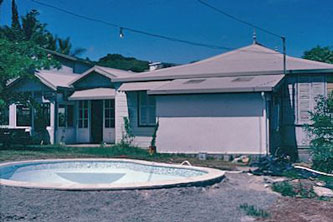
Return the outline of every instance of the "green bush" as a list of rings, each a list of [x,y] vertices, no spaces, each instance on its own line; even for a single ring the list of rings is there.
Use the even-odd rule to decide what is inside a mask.
[[[260,209],[253,205],[243,204],[241,206],[240,204],[240,209],[244,210],[248,216],[251,216],[261,218],[265,218],[269,217],[269,213],[268,213],[265,211],[261,209]]]
[[[284,196],[289,196],[293,197],[297,195],[297,194],[294,190],[293,186],[287,182],[285,180],[284,182],[278,183],[274,183],[272,186],[272,190],[276,192],[280,193]]]
[[[120,145],[125,148],[127,148],[131,146],[134,139],[134,135],[132,131],[132,129],[129,118],[127,117],[123,117],[124,125],[124,131],[122,133],[122,138],[120,142]]]
[[[311,148],[312,160],[313,168],[317,170],[323,171],[327,173],[333,173],[333,92],[331,92],[327,98],[321,96],[316,99],[317,104],[314,110],[314,112],[310,112],[312,124],[306,125],[305,128],[308,134],[311,139]]]

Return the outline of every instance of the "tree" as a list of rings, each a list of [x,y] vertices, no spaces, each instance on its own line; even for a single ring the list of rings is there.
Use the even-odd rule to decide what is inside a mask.
[[[11,27],[7,26],[0,27],[0,36],[4,37],[11,41],[31,41],[43,48],[59,52],[68,55],[77,56],[87,51],[83,48],[78,48],[72,49],[72,45],[69,37],[63,39],[58,37],[50,32],[46,29],[47,25],[48,24],[42,23],[38,20],[39,12],[36,10],[32,10],[25,15],[21,17],[21,25],[19,21],[17,9],[15,2],[16,1],[12,1],[12,23]]]
[[[21,27],[19,21],[19,17],[17,7],[15,0],[12,0],[12,28],[17,29],[19,30]]]
[[[130,70],[134,72],[141,72],[145,71],[149,69],[149,63],[148,61],[138,60],[134,58],[130,57],[125,57],[119,54],[107,54],[107,55],[103,57],[98,60],[97,65],[99,65],[118,69],[125,70]]]
[[[308,133],[311,140],[311,148],[312,156],[313,168],[319,170],[329,173],[333,173],[333,90],[326,98],[321,96],[316,99],[317,104],[313,112],[310,113],[312,124],[306,126],[305,128]]]
[[[58,46],[56,50],[56,51],[61,53],[64,54],[68,55],[75,56],[79,55],[85,52],[86,50],[87,49],[79,48],[74,48],[76,49],[72,50],[72,45],[70,41],[70,37],[68,37],[63,39],[61,38],[57,38]]]
[[[303,58],[306,59],[322,62],[329,63],[333,64],[333,48],[328,46],[324,47],[322,47],[318,45],[310,50],[304,52]]]
[[[47,69],[54,67],[60,67],[59,63],[57,62],[48,55],[46,51],[37,46],[34,42],[29,41],[13,42],[8,40],[4,38],[0,38],[0,74],[0,108],[6,105],[11,101],[9,100],[15,99],[13,94],[7,92],[8,88],[6,87],[9,83],[17,78],[22,77],[33,78],[36,70]]]
[[[47,25],[40,22],[37,18],[39,14],[40,13],[36,10],[31,10],[31,11],[21,18],[22,22],[22,27],[21,32],[20,32],[22,36],[21,38],[26,41],[32,41],[34,42],[43,48],[46,48],[52,50],[56,50],[56,37],[53,36],[46,28]]]

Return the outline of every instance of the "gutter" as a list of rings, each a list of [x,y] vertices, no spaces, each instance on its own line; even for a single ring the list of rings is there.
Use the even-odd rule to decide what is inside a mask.
[[[143,81],[166,80],[181,79],[200,78],[223,77],[253,76],[253,75],[257,76],[262,75],[283,75],[283,70],[272,70],[270,71],[264,71],[242,72],[220,73],[213,73],[183,74],[177,75],[173,74],[169,75],[157,76],[152,72],[150,76],[145,76],[141,77],[144,73],[138,74],[132,77],[121,78],[117,78],[110,80],[113,82],[134,82]],[[286,74],[301,74],[322,73],[333,73],[333,69],[309,69],[307,70],[286,70]]]
[[[151,90],[147,91],[148,95],[156,95],[175,94],[188,94],[215,93],[228,93],[247,92],[269,92],[273,90],[273,87],[245,87],[243,88],[238,88],[218,89],[220,88],[212,89],[195,89],[181,90],[183,89],[177,90]]]

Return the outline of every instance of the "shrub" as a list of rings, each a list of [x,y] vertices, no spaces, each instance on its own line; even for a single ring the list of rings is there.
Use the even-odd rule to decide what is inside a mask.
[[[310,112],[312,124],[306,125],[305,128],[308,134],[311,139],[311,148],[312,160],[313,168],[317,170],[323,171],[327,173],[333,173],[333,92],[331,92],[327,98],[320,96],[316,99],[316,106],[314,112]]]
[[[128,117],[123,117],[124,123],[124,130],[122,136],[122,140],[121,138],[120,145],[123,147],[129,147],[131,146],[134,139],[134,134],[133,134],[129,119]]]
[[[297,194],[294,190],[293,186],[287,182],[285,180],[284,182],[278,183],[274,183],[272,186],[272,190],[276,192],[280,193],[284,196],[289,196],[293,197],[297,195]]]
[[[260,209],[253,205],[243,204],[241,206],[240,204],[240,209],[243,209],[249,217],[250,216],[262,218],[266,218],[269,217],[269,214],[265,211],[261,209]]]
[[[157,132],[159,125],[159,121],[157,121],[156,126],[155,124],[154,131],[152,137],[151,144],[150,145],[155,147],[156,145],[156,140]]]

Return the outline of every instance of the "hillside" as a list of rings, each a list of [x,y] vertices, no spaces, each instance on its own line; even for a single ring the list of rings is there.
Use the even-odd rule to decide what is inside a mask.
[[[149,70],[149,61],[139,60],[133,57],[125,57],[119,54],[107,54],[107,55],[101,58],[96,62],[94,63],[97,65],[124,70],[130,70],[134,72],[141,72]],[[175,66],[175,64],[167,63],[162,63],[164,68],[168,67]]]

